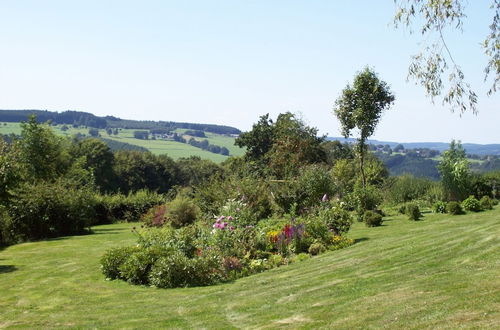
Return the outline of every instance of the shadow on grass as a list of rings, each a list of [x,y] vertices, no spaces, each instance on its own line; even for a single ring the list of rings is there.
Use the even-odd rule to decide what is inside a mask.
[[[361,237],[363,238],[358,238],[354,239],[355,244],[365,241],[369,240],[369,238],[365,237]]]
[[[127,230],[108,229],[101,228],[99,229],[94,229],[92,230],[92,234],[118,234],[122,233]]]
[[[16,269],[18,268],[13,265],[0,265],[0,274],[7,273],[8,273],[18,270]]]

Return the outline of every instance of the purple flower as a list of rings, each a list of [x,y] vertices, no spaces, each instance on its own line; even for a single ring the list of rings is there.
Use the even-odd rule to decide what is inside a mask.
[[[235,227],[234,226],[230,226],[229,230],[230,229],[232,231],[236,230],[235,229]]]
[[[232,221],[233,219],[233,217],[232,216],[228,216],[227,219],[228,221]]]

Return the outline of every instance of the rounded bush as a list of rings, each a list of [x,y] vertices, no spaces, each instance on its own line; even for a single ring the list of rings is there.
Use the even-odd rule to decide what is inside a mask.
[[[138,251],[138,247],[120,247],[116,248],[113,248],[105,252],[100,261],[102,273],[109,279],[116,279],[121,278],[120,268],[125,261],[130,257],[130,255]]]
[[[208,256],[188,258],[180,252],[173,252],[156,260],[155,264],[153,265],[149,274],[149,280],[150,284],[159,288],[168,288],[192,286],[203,286],[218,283],[224,279],[223,275],[222,262],[218,256]]]
[[[481,206],[479,201],[473,196],[470,196],[462,202],[462,208],[468,211],[477,212],[481,211]]]
[[[366,225],[366,226],[371,227],[381,226],[382,222],[383,222],[383,218],[379,213],[372,211],[366,211],[363,216],[363,219]]]
[[[312,244],[311,244],[308,250],[309,254],[314,255],[318,255],[326,251],[326,247],[321,243],[317,242]]]
[[[374,186],[367,185],[364,189],[361,187],[355,187],[354,192],[355,197],[356,201],[356,208],[359,214],[364,214],[365,211],[370,210],[375,210],[383,202],[383,198],[379,189]]]
[[[144,285],[149,284],[149,273],[151,268],[157,259],[165,255],[167,250],[164,250],[156,248],[151,248],[147,249],[140,249],[133,253],[123,262],[119,268],[120,273],[120,277],[132,284],[142,284]]]
[[[150,227],[162,227],[165,223],[167,221],[166,214],[166,206],[164,205],[158,205],[148,209],[150,210],[141,216],[141,220],[144,224],[145,226]]]
[[[422,216],[419,206],[415,203],[407,203],[405,209],[405,213],[408,217],[409,220],[418,221]]]
[[[193,223],[197,218],[199,213],[199,209],[193,201],[188,199],[184,197],[179,197],[167,204],[167,212],[166,210],[167,217],[171,224],[174,228],[178,228],[186,226]]]
[[[453,202],[449,202],[446,207],[447,213],[451,214],[452,215],[460,215],[464,213],[461,204],[455,201],[451,201]]]
[[[433,212],[436,213],[446,213],[447,211],[446,207],[446,203],[441,201],[437,201],[439,202],[434,203],[433,208]]]
[[[493,203],[492,199],[488,196],[483,196],[479,202],[480,202],[480,207],[485,210],[491,210],[493,207]]]
[[[342,205],[339,203],[333,203],[320,211],[319,216],[326,224],[328,227],[328,229],[336,235],[340,235],[349,231],[350,227],[352,223],[352,218],[349,212],[343,209]]]
[[[161,288],[186,287],[188,283],[188,278],[186,275],[193,271],[188,258],[182,253],[175,252],[167,256],[159,258],[152,267],[149,276],[149,281],[151,285]]]

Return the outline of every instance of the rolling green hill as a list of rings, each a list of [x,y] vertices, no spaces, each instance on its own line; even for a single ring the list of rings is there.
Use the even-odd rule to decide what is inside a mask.
[[[141,140],[133,137],[133,132],[137,129],[119,129],[118,135],[108,135],[104,129],[98,131],[103,138],[113,140],[143,147],[155,154],[166,154],[175,159],[182,157],[198,156],[204,159],[209,159],[216,162],[221,162],[229,157],[212,153],[192,146],[188,144],[169,140]],[[244,154],[244,150],[234,145],[234,137],[212,133],[205,133],[210,144],[218,145],[229,149],[231,156],[239,156]],[[78,133],[88,136],[90,131],[86,128],[76,128],[69,126],[65,132],[61,130],[62,125],[56,125],[52,128],[58,135],[65,136],[71,136]],[[7,123],[0,123],[0,134],[20,134],[21,130],[19,123],[5,122]],[[180,134],[184,133],[187,129],[178,129],[174,130]]]
[[[357,243],[346,249],[330,252],[311,259],[221,285],[200,288],[160,289],[130,285],[121,281],[106,281],[99,270],[99,258],[107,248],[132,244],[137,239],[129,229],[137,224],[119,224],[94,227],[94,234],[15,245],[0,251],[0,327],[22,327],[37,328],[60,327],[94,328],[313,328],[364,329],[368,328],[415,329],[499,328],[500,320],[500,206],[492,211],[456,216],[426,214],[422,221],[412,222],[400,216],[389,216],[382,227],[368,228],[357,222],[349,234]]]

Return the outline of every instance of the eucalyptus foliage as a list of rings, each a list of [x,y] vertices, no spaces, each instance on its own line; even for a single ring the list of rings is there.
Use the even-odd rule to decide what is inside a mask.
[[[394,23],[396,27],[402,25],[411,29],[414,22],[418,23],[418,29],[424,40],[421,52],[413,56],[409,69],[408,78],[414,79],[416,83],[423,86],[427,94],[432,99],[438,96],[443,95],[442,102],[451,106],[452,111],[457,109],[462,113],[469,109],[477,113],[477,96],[470,84],[466,82],[465,76],[461,68],[454,58],[452,53],[443,35],[447,28],[462,31],[463,22],[466,18],[465,10],[467,2],[463,0],[395,0],[396,8]],[[487,95],[495,93],[500,83],[500,0],[490,0],[490,8],[493,12],[493,17],[490,24],[488,33],[480,44],[488,61],[484,70],[486,82],[493,75],[493,81]],[[448,76],[448,82],[442,80],[444,76]]]

